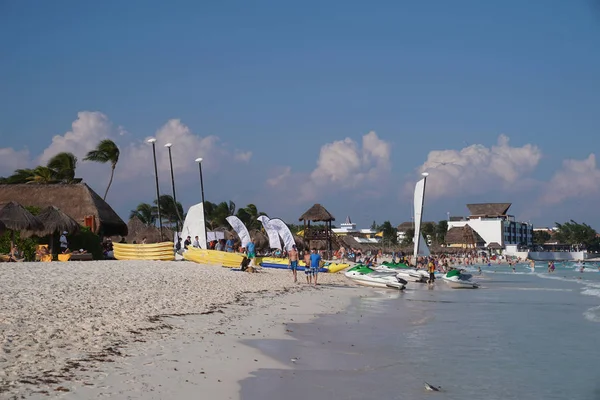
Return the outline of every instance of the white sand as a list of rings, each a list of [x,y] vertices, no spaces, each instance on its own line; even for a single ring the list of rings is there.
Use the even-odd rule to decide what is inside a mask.
[[[197,347],[198,339],[212,329],[214,342],[202,342],[204,346],[214,347],[219,340],[233,340],[244,335],[248,327],[231,330],[227,322],[245,315],[255,315],[244,323],[265,326],[276,322],[261,319],[252,311],[258,307],[281,307],[286,301],[273,299],[275,292],[286,293],[307,289],[307,285],[294,285],[289,271],[266,269],[256,274],[236,272],[223,268],[184,262],[100,261],[96,262],[42,263],[0,263],[0,338],[2,345],[0,356],[0,396],[44,391],[51,395],[83,393],[86,387],[97,392],[79,398],[87,398],[103,395],[108,389],[97,386],[97,381],[109,364],[101,361],[124,362],[120,354],[127,354],[134,349],[140,360],[149,356],[154,364],[161,358],[154,349],[163,345],[159,338],[166,336],[179,341],[175,348]],[[334,300],[343,289],[336,291],[309,288],[298,295],[305,299],[312,298],[313,306],[301,312],[308,319],[320,312],[334,312],[348,303],[348,295],[339,296],[345,300]],[[114,388],[110,397],[129,390],[137,393],[153,384],[130,378],[129,386]],[[320,283],[348,285],[348,281],[341,274],[319,274]],[[228,379],[240,379],[255,367],[234,363],[237,369]],[[224,314],[218,313],[193,317],[165,317],[174,314],[196,314],[224,307]],[[133,362],[130,373],[138,372],[141,366]],[[230,333],[215,337],[216,328]],[[157,367],[156,376],[164,376],[163,367]],[[170,359],[174,349],[162,353]],[[303,303],[301,299],[287,301]],[[189,360],[191,368],[197,365]],[[190,354],[189,349],[180,354]],[[252,303],[252,308],[243,304]]]

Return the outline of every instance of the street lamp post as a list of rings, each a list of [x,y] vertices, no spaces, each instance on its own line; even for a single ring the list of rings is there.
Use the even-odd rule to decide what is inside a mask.
[[[196,158],[196,160],[198,164],[198,169],[200,172],[200,193],[202,196],[202,218],[204,221],[204,240],[205,246],[208,239],[206,236],[206,213],[204,210],[204,181],[202,178],[202,157]]]
[[[151,138],[146,141],[152,144],[154,164],[155,174],[156,189],[157,199],[157,210],[159,226],[160,234],[160,240],[163,241],[163,235],[161,215],[159,185],[157,168],[156,155],[155,144],[156,140],[155,138]]]
[[[171,179],[172,183],[172,188],[174,205],[177,216],[178,219],[176,224],[177,232],[179,232],[181,220],[181,217],[179,212],[178,205],[176,198],[176,192],[175,188],[174,175],[172,159],[172,155],[171,151],[172,143],[168,143],[164,146],[168,148],[168,149],[170,165]]]

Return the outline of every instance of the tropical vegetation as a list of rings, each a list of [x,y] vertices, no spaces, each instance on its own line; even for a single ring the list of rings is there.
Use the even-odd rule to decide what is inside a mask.
[[[115,169],[119,159],[120,151],[118,147],[111,139],[105,139],[100,141],[94,150],[89,151],[83,161],[91,161],[101,163],[103,164],[110,163],[111,167],[111,172],[109,182],[104,195],[103,199],[106,200],[107,195],[113,180],[114,174]]]
[[[31,169],[16,169],[13,174],[7,177],[0,177],[0,183],[9,184],[20,184],[24,183],[37,184],[48,184],[65,183],[67,184],[78,183],[82,180],[79,178],[75,178],[75,172],[77,164],[77,157],[68,152],[61,152],[52,157],[45,166],[41,165]]]

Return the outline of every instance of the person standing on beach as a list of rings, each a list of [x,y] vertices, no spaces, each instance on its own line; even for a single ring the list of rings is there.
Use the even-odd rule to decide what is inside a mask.
[[[294,283],[297,283],[297,277],[298,257],[298,252],[296,246],[297,245],[293,245],[291,250],[288,252],[289,260],[289,265],[293,273],[294,281]]]
[[[305,272],[307,283],[308,284],[312,283],[311,282],[311,275],[312,277],[311,271],[311,267],[310,269],[311,263],[311,256],[310,252],[305,252],[304,256],[305,268]]]
[[[317,280],[320,264],[322,259],[320,255],[320,253],[319,255],[314,247],[310,256],[310,274],[312,275],[314,282],[315,287],[317,284]]]
[[[68,242],[66,236],[68,232],[64,231],[63,230],[62,234],[59,239],[60,244],[60,248],[62,253],[66,253],[68,249]]]
[[[248,259],[250,260],[249,266],[254,266],[255,252],[255,244],[253,240],[252,241],[251,239],[246,248],[247,252]]]

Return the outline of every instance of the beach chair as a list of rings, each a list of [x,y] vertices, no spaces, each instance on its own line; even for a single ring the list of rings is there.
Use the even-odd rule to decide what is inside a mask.
[[[35,257],[36,261],[47,262],[51,262],[53,259],[51,254],[50,253],[49,255],[48,244],[40,244],[42,245],[37,245],[36,250],[36,255]]]
[[[71,259],[72,255],[71,253],[68,253],[64,254],[58,254],[58,261],[65,262],[69,261]]]

